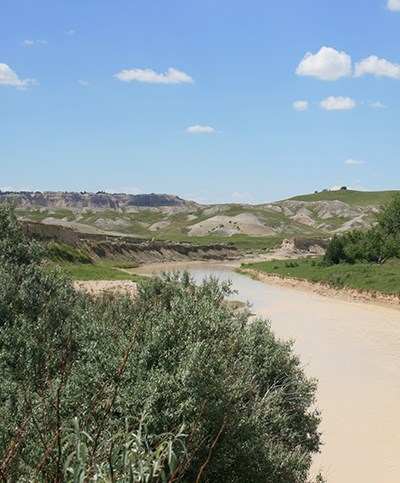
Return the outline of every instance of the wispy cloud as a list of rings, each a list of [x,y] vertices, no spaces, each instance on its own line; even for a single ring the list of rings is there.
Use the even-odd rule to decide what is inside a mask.
[[[67,36],[72,36],[76,34],[75,30],[71,30],[73,29],[62,32]]]
[[[395,64],[390,62],[383,58],[379,58],[375,55],[372,55],[367,58],[357,63],[356,62],[354,76],[358,77],[362,76],[366,74],[371,74],[377,77],[389,77],[397,79],[400,79],[400,64]]]
[[[375,101],[371,103],[370,102],[369,107],[376,109],[379,109],[386,108],[386,104],[385,106],[382,102],[378,101]]]
[[[356,102],[352,98],[348,97],[343,97],[339,96],[339,97],[330,96],[320,102],[320,107],[326,110],[350,110],[355,108]]]
[[[187,74],[174,68],[170,67],[165,73],[157,73],[151,69],[146,69],[144,70],[135,68],[130,70],[123,70],[115,74],[115,77],[120,80],[126,82],[135,81],[154,84],[169,84],[192,83],[194,82],[192,78]]]
[[[308,110],[309,106],[309,102],[305,100],[296,100],[298,101],[294,101],[292,105],[294,110],[300,111],[304,111]]]
[[[36,39],[36,40],[31,39],[27,39],[20,42],[20,45],[25,46],[41,45],[45,45],[48,44],[48,41],[44,40],[40,40]]]
[[[193,125],[194,126],[190,126],[187,128],[187,132],[193,134],[203,134],[207,133],[210,134],[219,132],[217,131],[212,127],[211,126],[207,126]]]
[[[364,164],[365,162],[364,160],[352,159],[347,159],[345,162],[346,165],[357,165]]]
[[[36,80],[32,79],[20,79],[16,73],[5,63],[0,63],[0,85],[12,86],[22,90],[26,89],[30,84],[37,84]]]
[[[90,85],[90,83],[88,81],[84,80],[78,80],[78,83],[81,85],[86,87]]]
[[[107,193],[111,194],[116,193],[131,194],[135,195],[143,193],[141,189],[137,187],[133,187],[129,188],[130,187],[126,187],[124,188],[116,189],[110,188],[106,188],[104,191]]]
[[[252,199],[253,199],[253,197],[252,193],[248,192],[233,192],[231,196],[231,197],[234,202],[239,201],[248,201]]]
[[[394,11],[400,11],[400,0],[388,0],[387,7],[389,10]]]
[[[298,76],[310,76],[325,80],[334,81],[342,77],[350,76],[352,71],[352,61],[349,55],[342,51],[338,51],[330,47],[322,47],[315,55],[308,51],[295,70]]]
[[[5,192],[28,192],[37,191],[33,189],[28,187],[26,187],[16,188],[10,185],[6,186],[0,186],[0,191]]]

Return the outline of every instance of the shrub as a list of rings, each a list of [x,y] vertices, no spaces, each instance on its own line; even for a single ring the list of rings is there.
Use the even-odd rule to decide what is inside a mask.
[[[120,295],[97,298],[75,292],[69,279],[40,261],[36,254],[36,244],[21,238],[13,212],[9,211],[6,216],[0,215],[2,239],[0,246],[0,372],[2,376],[0,395],[0,458],[3,462],[0,479],[15,481],[39,480],[60,481],[69,479],[72,471],[78,481],[139,480],[140,470],[147,467],[147,482],[173,475],[176,481],[234,482],[305,482],[313,453],[319,449],[318,414],[313,408],[316,383],[306,377],[290,343],[278,341],[265,320],[249,320],[248,310],[234,310],[223,301],[230,292],[230,286],[211,278],[197,287],[187,273],[155,278],[139,288],[136,300]],[[8,232],[20,250],[10,250],[6,239]]]

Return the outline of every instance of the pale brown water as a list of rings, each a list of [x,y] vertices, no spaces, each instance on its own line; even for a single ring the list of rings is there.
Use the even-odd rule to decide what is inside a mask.
[[[145,274],[187,268],[197,281],[211,275],[217,276],[222,280],[230,279],[238,293],[233,298],[251,302],[254,312],[270,320],[274,331],[280,338],[295,339],[295,351],[300,355],[308,375],[315,377],[319,380],[318,407],[322,412],[322,429],[324,445],[321,453],[315,457],[312,472],[314,476],[320,468],[329,483],[400,483],[400,312],[395,310],[337,300],[291,289],[265,284],[235,273],[233,264],[197,264],[177,264],[142,267],[139,272]]]

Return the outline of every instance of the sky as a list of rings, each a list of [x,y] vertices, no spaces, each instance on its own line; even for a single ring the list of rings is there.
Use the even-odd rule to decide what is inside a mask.
[[[204,203],[260,203],[342,186],[363,190],[400,189],[400,0],[6,0],[0,1],[0,190],[102,191],[140,193],[169,193]]]

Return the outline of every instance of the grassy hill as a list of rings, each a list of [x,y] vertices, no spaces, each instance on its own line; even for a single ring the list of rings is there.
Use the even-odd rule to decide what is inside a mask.
[[[377,206],[382,205],[390,201],[390,200],[395,193],[399,193],[400,191],[373,191],[369,192],[367,191],[345,190],[338,190],[336,191],[324,191],[316,193],[296,196],[289,199],[296,201],[314,202],[323,201],[340,201],[353,206],[363,206],[372,205]]]

